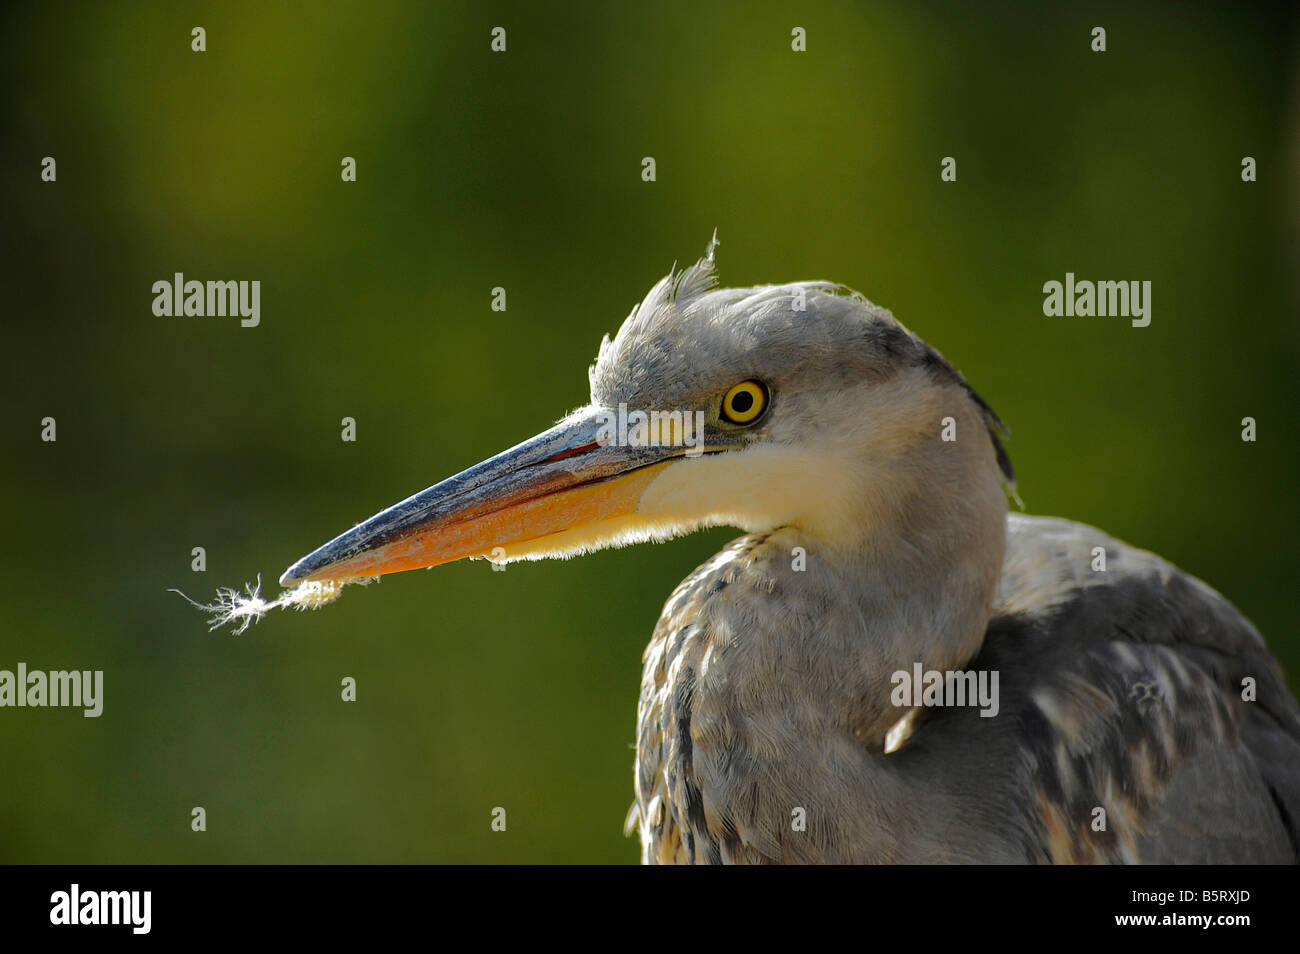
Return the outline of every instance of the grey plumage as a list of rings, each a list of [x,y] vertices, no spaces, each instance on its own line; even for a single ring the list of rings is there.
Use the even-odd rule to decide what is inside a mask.
[[[1295,862],[1300,811],[1300,713],[1263,641],[1247,620],[1213,590],[1154,556],[1069,521],[1005,515],[987,487],[1012,471],[995,433],[1001,422],[946,361],[884,312],[826,282],[709,292],[703,265],[658,285],[602,354],[592,376],[595,400],[663,401],[665,381],[681,388],[672,399],[715,393],[732,381],[754,376],[774,383],[773,412],[789,416],[752,439],[789,440],[846,422],[815,407],[922,370],[926,385],[950,402],[960,393],[992,432],[993,453],[943,454],[937,416],[927,421],[929,437],[900,449],[891,465],[916,483],[909,490],[889,487],[891,506],[842,515],[875,522],[854,551],[806,533],[796,521],[744,536],[690,576],[669,599],[645,655],[638,723],[637,799],[630,817],[648,862]],[[997,670],[1001,677],[1001,714],[984,720],[974,708],[922,709],[901,749],[885,755],[884,737],[901,713],[889,705],[885,677],[918,661],[927,669]],[[981,521],[1005,527],[1006,553],[973,528]],[[1245,677],[1257,680],[1258,702],[1241,700]],[[1105,547],[1107,571],[1093,572],[1094,547]],[[805,570],[791,569],[798,547],[808,553]],[[790,310],[799,289],[807,296],[805,313]],[[818,473],[809,472],[806,493],[818,494]],[[807,827],[795,831],[792,819],[801,808]],[[1105,830],[1096,830],[1097,808],[1105,809]]]
[[[1214,591],[1149,553],[1133,549],[1089,527],[1061,520],[1009,515],[1007,564],[982,647],[958,668],[999,670],[1002,708],[994,719],[982,719],[974,708],[927,708],[900,751],[883,753],[883,723],[864,722],[858,686],[840,661],[855,658],[838,623],[852,613],[840,603],[861,600],[827,569],[825,584],[795,579],[787,553],[800,539],[786,530],[744,537],[692,575],[670,598],[646,653],[639,713],[637,801],[629,821],[641,831],[644,860],[652,862],[1145,862],[1296,862],[1300,797],[1300,718],[1275,663],[1254,628]],[[1094,545],[1107,547],[1108,571],[1104,579],[1088,570]],[[1241,701],[1241,679],[1248,674],[1258,681],[1258,702]],[[807,831],[790,830],[794,808],[807,810]],[[1097,806],[1106,809],[1106,831],[1093,830]],[[905,646],[890,667],[911,665]]]
[[[1013,476],[997,416],[940,354],[861,296],[829,281],[715,290],[712,243],[704,260],[659,282],[600,351],[590,374],[592,402],[536,437],[402,501],[322,546],[285,571],[282,585],[343,581],[478,556],[504,561],[569,555],[726,524],[747,533],[695,572],[670,597],[646,651],[637,725],[636,801],[628,820],[648,862],[1296,862],[1300,800],[1300,710],[1256,629],[1218,593],[1157,557],[1077,523],[1007,514],[1005,490]],[[922,672],[976,671],[997,678],[997,713],[967,705],[935,707],[895,694],[897,676]],[[704,421],[702,447],[611,441],[604,420],[630,408]]]

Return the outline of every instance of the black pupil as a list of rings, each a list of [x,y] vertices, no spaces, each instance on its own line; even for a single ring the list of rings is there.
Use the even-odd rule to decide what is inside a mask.
[[[752,407],[754,402],[752,393],[748,391],[743,391],[738,393],[733,397],[732,404],[733,411],[739,414],[743,414],[749,411]]]

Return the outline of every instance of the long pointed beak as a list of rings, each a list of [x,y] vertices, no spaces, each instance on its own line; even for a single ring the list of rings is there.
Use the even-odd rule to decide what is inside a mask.
[[[545,432],[386,509],[295,562],[279,579],[282,587],[315,580],[343,581],[438,565],[466,557],[487,557],[498,562],[513,556],[512,549],[573,528],[596,526],[634,514],[642,493],[663,467],[687,454],[683,446],[633,447],[606,441],[608,412],[590,407],[576,413]]]

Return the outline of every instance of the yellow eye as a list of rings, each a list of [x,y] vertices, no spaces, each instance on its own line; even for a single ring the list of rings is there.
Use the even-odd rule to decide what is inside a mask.
[[[768,395],[765,386],[758,381],[748,380],[740,383],[732,387],[723,398],[721,412],[723,419],[736,424],[750,424],[761,416],[768,402]]]

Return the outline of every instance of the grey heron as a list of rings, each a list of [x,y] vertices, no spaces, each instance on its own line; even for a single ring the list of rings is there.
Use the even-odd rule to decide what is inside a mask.
[[[1159,558],[1076,522],[1008,513],[1006,489],[1014,481],[998,418],[947,360],[882,309],[828,281],[718,289],[712,242],[704,259],[659,281],[600,351],[590,371],[591,402],[543,433],[379,513],[298,561],[280,578],[283,585],[364,578],[471,557],[510,560],[565,556],[727,524],[745,532],[671,593],[646,650],[638,713],[635,800],[628,827],[639,832],[645,862],[1296,862],[1300,800],[1300,710],[1257,629],[1215,590]],[[941,690],[963,687],[967,674],[996,674],[995,713],[942,694],[899,696],[899,674],[939,673]]]

